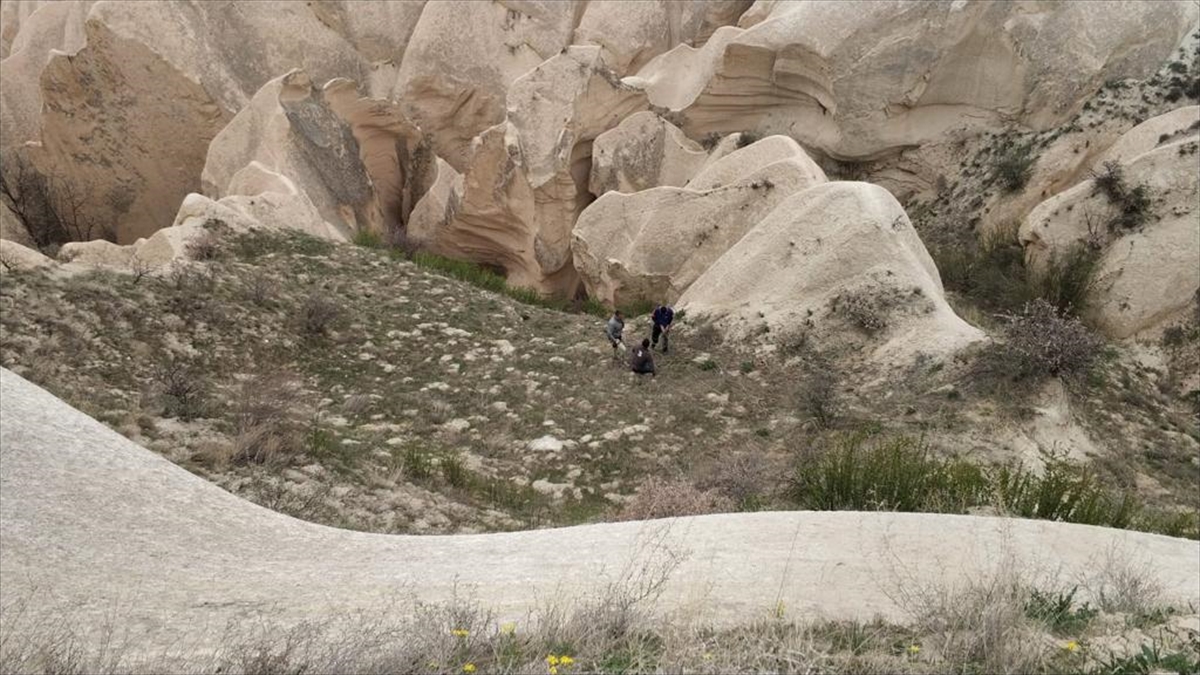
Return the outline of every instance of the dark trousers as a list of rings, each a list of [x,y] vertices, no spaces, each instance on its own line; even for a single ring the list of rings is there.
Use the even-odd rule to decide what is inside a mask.
[[[655,324],[652,330],[652,345],[657,346],[659,340],[661,335],[663,346],[662,351],[665,353],[669,351],[669,332],[664,330],[662,326]]]

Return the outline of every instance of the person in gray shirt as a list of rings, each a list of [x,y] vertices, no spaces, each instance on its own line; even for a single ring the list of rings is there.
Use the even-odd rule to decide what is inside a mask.
[[[605,333],[613,349],[613,360],[619,359],[619,351],[623,346],[623,336],[624,322],[622,314],[619,310],[614,312],[612,316],[607,322],[605,328]]]

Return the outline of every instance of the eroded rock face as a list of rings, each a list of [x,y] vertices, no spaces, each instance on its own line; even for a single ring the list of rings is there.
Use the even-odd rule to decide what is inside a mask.
[[[587,4],[574,34],[574,43],[597,45],[603,48],[605,60],[621,75],[634,72],[655,56],[679,44],[704,43],[717,27],[735,23],[740,15],[753,3],[749,0],[718,0],[710,2],[685,3],[668,0],[652,0],[644,2],[629,3],[621,2],[613,3],[593,2]]]
[[[818,185],[787,198],[716,261],[687,290],[677,303],[691,315],[709,318],[733,340],[780,343],[804,335],[832,355],[860,352],[875,364],[909,364],[920,355],[939,361],[984,337],[982,333],[957,317],[946,302],[937,269],[898,202],[883,188],[866,183],[836,182]]]
[[[1132,229],[1115,221],[1123,206],[1097,187],[1095,179],[1086,180],[1037,206],[1024,221],[1019,234],[1029,262],[1040,271],[1050,264],[1060,264],[1078,247],[1092,247],[1101,255],[1090,300],[1092,318],[1111,337],[1126,338],[1157,331],[1192,311],[1200,284],[1200,172],[1195,171],[1200,149],[1200,127],[1193,128],[1186,115],[1196,112],[1167,114],[1133,129],[1101,158],[1118,163],[1126,191],[1143,184],[1149,199],[1145,221]],[[1168,139],[1156,144],[1164,133]]]
[[[379,81],[371,59],[401,56],[420,12],[420,4],[380,2],[346,4],[340,3],[255,2],[242,5],[211,2],[138,2],[122,0],[98,3],[88,9],[84,3],[53,3],[73,8],[61,25],[69,27],[86,11],[83,45],[66,41],[69,51],[52,54],[43,68],[34,57],[20,72],[5,70],[5,89],[40,88],[40,118],[24,114],[38,103],[34,94],[15,95],[5,106],[6,140],[41,139],[41,146],[30,149],[31,160],[43,171],[66,179],[93,196],[98,219],[115,223],[117,240],[125,242],[147,235],[168,223],[184,194],[197,190],[208,144],[266,81],[301,67],[319,84],[344,74]],[[50,8],[42,8],[30,16],[29,25]],[[11,137],[6,134],[10,126],[21,132]],[[391,89],[389,75],[381,86]]]
[[[597,197],[612,190],[629,193],[660,186],[683,187],[709,158],[701,146],[687,138],[677,127],[651,111],[642,111],[626,117],[618,126],[599,135],[593,143],[589,191]]]
[[[338,80],[331,82],[326,91],[318,90],[304,71],[293,71],[268,83],[211,143],[201,178],[206,193],[215,198],[237,195],[252,196],[270,192],[296,200],[317,214],[326,225],[328,237],[346,239],[358,230],[391,231],[389,225],[366,168],[351,124],[337,111],[371,125],[359,133],[386,151],[371,158],[384,174],[382,184],[391,188],[393,218],[400,218],[404,180],[395,174],[400,168],[396,141],[411,138],[415,145],[420,135],[395,111],[381,101],[376,107],[359,103],[351,83]],[[380,142],[371,136],[381,135],[392,143]]]
[[[543,0],[484,2],[453,0],[428,4],[422,12],[401,63],[392,97],[403,105],[405,112],[420,128],[432,135],[435,152],[462,173],[468,168],[472,139],[504,120],[507,88],[518,78],[559,53],[570,43],[577,9],[576,0]]]
[[[741,18],[738,28],[720,28],[700,50],[682,45],[648,63],[631,81],[646,87],[651,103],[684,113],[684,130],[692,137],[747,129],[790,135],[806,145],[841,159],[868,160],[956,133],[1001,125],[1014,118],[1035,129],[1062,123],[1087,95],[1108,79],[1147,75],[1160,65],[1196,21],[1197,8],[1180,3],[932,3],[876,2],[860,4],[793,2],[758,3]],[[1095,31],[1080,31],[1082,25],[1098,27]]]
[[[575,226],[572,245],[575,265],[590,296],[612,303],[625,304],[639,301],[672,302],[749,230],[788,196],[825,181],[825,175],[793,140],[783,137],[770,137],[746,147],[718,160],[704,172],[709,177],[697,176],[685,188],[659,187],[631,194],[608,192],[584,211]]]

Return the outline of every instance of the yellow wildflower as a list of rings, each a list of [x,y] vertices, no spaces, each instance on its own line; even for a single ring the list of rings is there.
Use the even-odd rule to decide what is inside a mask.
[[[1074,652],[1079,649],[1079,645],[1077,641],[1073,640],[1067,642],[1063,647],[1066,651],[1070,652]]]
[[[564,666],[568,666],[574,663],[574,661],[572,657],[568,655],[562,655],[559,660],[559,664]]]
[[[914,644],[908,648],[908,652],[913,655],[915,655],[919,653],[921,649],[919,645]]]
[[[469,675],[475,672],[476,668],[475,664],[471,663],[466,663],[462,668],[463,672]]]
[[[549,666],[549,675],[558,675],[558,671],[557,667],[553,666]]]
[[[702,656],[703,660],[711,660],[713,657],[712,653],[708,652],[704,652]]]
[[[558,656],[554,655],[555,654],[551,654],[547,656],[546,660],[549,665],[552,666],[558,665],[560,661]]]
[[[500,630],[502,634],[514,634],[517,625],[513,622],[509,622],[500,625]]]
[[[453,636],[461,638],[469,636],[469,631],[465,629],[454,629],[450,632]]]

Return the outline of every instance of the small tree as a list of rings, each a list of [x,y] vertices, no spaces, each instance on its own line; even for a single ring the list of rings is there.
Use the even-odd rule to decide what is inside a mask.
[[[0,164],[0,198],[25,228],[37,248],[44,251],[71,241],[85,241],[97,238],[113,239],[112,227],[98,216],[93,191],[88,187],[52,174],[44,174],[36,169],[26,155],[13,151],[4,156]],[[110,203],[120,202],[120,198],[113,198]]]

